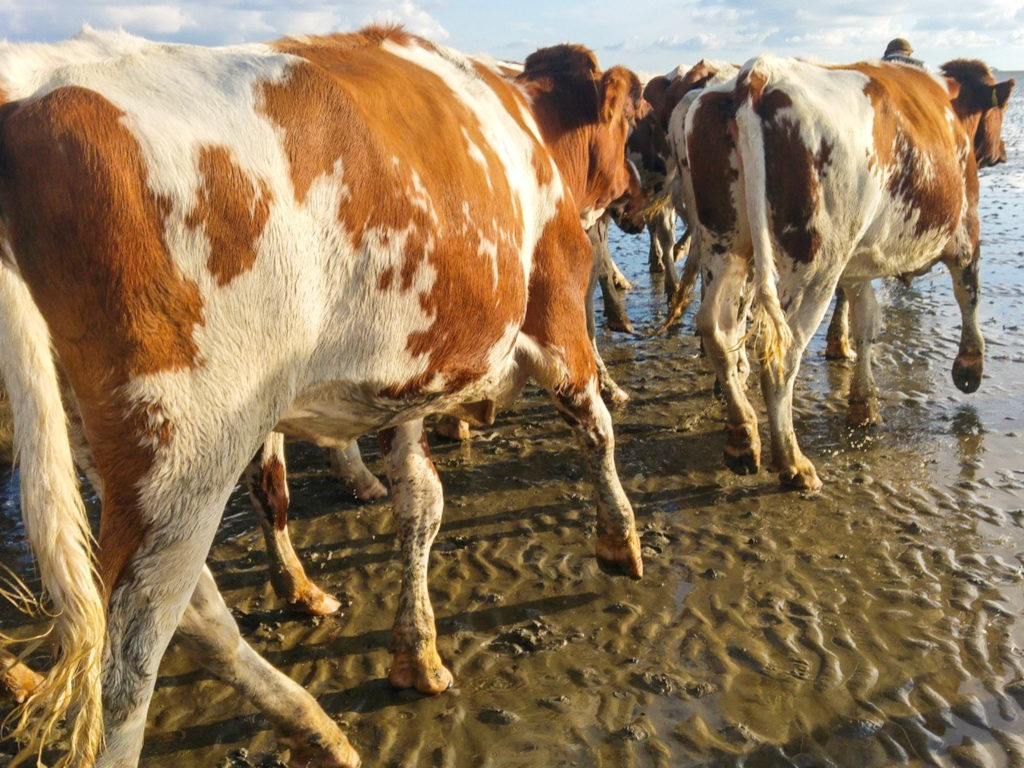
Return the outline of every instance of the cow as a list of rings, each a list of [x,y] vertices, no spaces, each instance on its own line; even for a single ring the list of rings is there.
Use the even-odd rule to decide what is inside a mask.
[[[303,439],[342,442],[378,429],[404,561],[400,613],[393,636],[392,684],[436,692],[452,681],[439,656],[425,579],[429,548],[440,524],[442,490],[423,435],[422,416],[487,401],[533,377],[547,391],[579,440],[597,495],[597,557],[605,566],[640,578],[642,563],[633,512],[616,474],[611,419],[597,391],[596,368],[582,307],[593,255],[580,216],[594,216],[631,186],[624,145],[641,94],[636,76],[620,66],[602,72],[589,49],[565,44],[533,53],[514,83],[488,65],[392,27],[370,27],[357,33],[285,38],[273,43],[211,48],[153,43],[124,33],[86,32],[64,44],[0,46],[0,367],[13,407],[26,531],[52,608],[57,659],[43,684],[24,706],[17,731],[33,755],[64,714],[69,722],[62,766],[135,766],[159,661],[173,633],[215,675],[237,687],[267,714],[297,765],[352,766],[359,756],[314,699],[244,644],[204,562],[229,492],[271,430]],[[93,553],[60,393],[61,377],[72,392],[102,503],[97,552]]]
[[[979,240],[977,169],[1006,160],[1000,131],[1013,80],[996,83],[982,61],[955,60],[944,64],[938,77],[905,65],[871,62],[841,66],[764,56],[746,63],[734,83],[705,89],[685,118],[686,156],[693,184],[703,276],[707,291],[696,320],[726,398],[728,411],[725,463],[737,473],[756,472],[761,461],[756,416],[743,391],[745,374],[738,362],[746,333],[745,286],[751,273],[763,389],[771,432],[771,467],[784,485],[811,490],[822,486],[813,465],[798,448],[792,422],[792,388],[802,354],[839,284],[846,294],[857,361],[849,397],[853,422],[870,422],[874,417],[875,389],[870,367],[870,346],[877,324],[877,308],[869,280],[880,276],[922,273],[941,261],[949,268],[962,318],[961,337],[952,380],[962,392],[975,392],[981,381],[984,344],[977,321]]]

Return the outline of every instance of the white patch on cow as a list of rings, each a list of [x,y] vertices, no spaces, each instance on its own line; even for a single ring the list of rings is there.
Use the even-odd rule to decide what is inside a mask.
[[[559,173],[550,157],[545,154],[544,161],[550,164],[553,182],[545,188],[539,188],[531,160],[539,145],[543,146],[538,127],[530,114],[524,110],[521,117],[530,130],[525,131],[507,111],[498,95],[476,73],[472,61],[459,53],[445,48],[429,50],[415,44],[406,47],[387,39],[382,45],[383,49],[436,75],[445,83],[455,97],[477,117],[487,146],[478,150],[498,157],[514,198],[522,204],[524,231],[519,258],[527,275],[531,272],[533,250],[546,224],[554,215],[559,201],[564,195]]]
[[[489,239],[484,235],[482,230],[478,230],[479,240],[479,245],[477,254],[489,260],[491,266],[493,283],[494,289],[497,290],[499,277],[498,266],[498,244],[496,241]]]
[[[467,152],[469,157],[480,165],[485,175],[487,183],[489,189],[493,189],[489,174],[489,170],[485,156],[478,146],[474,143],[465,127],[463,127],[462,132],[467,144],[468,150]]]
[[[419,175],[413,168],[409,170],[412,186],[412,191],[407,193],[408,199],[413,206],[422,210],[427,214],[435,227],[438,225],[439,220],[435,207],[427,189]],[[395,158],[395,165],[398,165],[397,158]]]
[[[588,230],[600,220],[606,210],[605,207],[587,207],[580,212],[580,221],[584,230]]]

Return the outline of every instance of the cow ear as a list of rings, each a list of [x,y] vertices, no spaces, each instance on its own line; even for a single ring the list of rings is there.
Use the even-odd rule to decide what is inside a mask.
[[[961,86],[959,81],[951,77],[944,77],[946,88],[949,94],[950,101],[955,101],[960,93]]]
[[[1012,91],[1015,85],[1015,79],[1009,79],[993,86],[992,93],[992,105],[1000,107],[1004,106],[1007,102]]]
[[[601,83],[601,111],[600,115],[602,123],[611,123],[620,115],[624,113],[628,119],[633,118],[637,110],[639,97],[639,81],[630,71],[620,67],[613,67],[604,73]]]

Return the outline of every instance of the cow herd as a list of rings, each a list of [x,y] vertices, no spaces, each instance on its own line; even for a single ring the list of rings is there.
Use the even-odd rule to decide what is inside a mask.
[[[288,539],[283,435],[332,447],[337,472],[362,499],[388,493],[360,461],[354,438],[376,430],[391,492],[402,563],[402,587],[391,641],[393,686],[440,694],[453,680],[438,654],[426,569],[444,504],[422,419],[433,412],[485,424],[531,379],[545,389],[579,441],[597,504],[597,558],[606,568],[639,578],[644,570],[633,512],[616,472],[612,420],[601,394],[622,400],[599,360],[587,311],[595,281],[614,272],[596,234],[607,209],[627,226],[653,225],[652,258],[664,272],[672,319],[700,276],[702,296],[696,322],[728,407],[726,465],[740,473],[755,472],[761,463],[757,417],[746,395],[748,337],[755,343],[771,436],[770,467],[789,486],[815,490],[821,482],[793,433],[792,392],[800,358],[838,287],[846,298],[856,366],[850,397],[852,420],[876,418],[870,347],[878,321],[872,278],[920,274],[941,260],[952,274],[963,327],[952,378],[965,393],[980,385],[984,345],[977,322],[979,238],[977,168],[1006,160],[999,130],[1013,82],[996,83],[982,62],[952,60],[935,76],[911,65],[874,62],[837,66],[762,55],[741,67],[705,62],[647,84],[622,66],[602,71],[588,49],[566,44],[538,50],[519,67],[464,55],[388,26],[358,32],[211,49],[149,42],[125,33],[86,32],[61,44],[0,46],[0,366],[13,411],[25,528],[53,614],[54,664],[42,680],[0,655],[10,686],[36,687],[16,714],[14,735],[31,761],[65,728],[60,766],[136,766],[158,665],[172,636],[213,675],[233,686],[267,716],[295,766],[355,766],[360,759],[336,724],[303,688],[272,667],[245,642],[204,563],[228,496],[244,473],[266,537],[277,590],[310,612],[330,613],[338,604],[307,579]],[[83,505],[76,465],[103,500],[97,547]],[[689,255],[677,286],[672,256],[676,210],[690,233]]]

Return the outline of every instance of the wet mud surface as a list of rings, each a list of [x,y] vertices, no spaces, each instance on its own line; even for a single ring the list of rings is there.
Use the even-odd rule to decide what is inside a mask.
[[[692,313],[665,337],[640,340],[604,333],[598,339],[613,376],[634,398],[614,412],[619,473],[637,514],[647,573],[639,582],[602,573],[594,558],[594,510],[579,454],[568,428],[535,390],[465,445],[438,441],[431,446],[447,493],[444,520],[431,557],[431,592],[439,630],[438,648],[457,678],[455,688],[433,699],[394,691],[387,685],[388,633],[397,601],[399,570],[388,501],[362,504],[349,500],[318,449],[289,445],[293,538],[314,579],[343,602],[340,614],[320,619],[297,616],[275,597],[267,581],[262,540],[244,492],[234,494],[209,562],[248,640],[340,720],[368,766],[959,766],[1024,766],[1024,375],[1024,99],[1016,98],[1003,131],[1011,163],[982,173],[982,326],[988,345],[985,379],[974,396],[956,391],[950,375],[960,329],[948,273],[941,267],[906,287],[894,281],[878,283],[884,326],[874,354],[884,425],[855,431],[844,425],[850,365],[824,361],[824,326],[806,356],[797,387],[797,429],[804,451],[815,463],[826,487],[812,495],[781,491],[773,475],[734,476],[722,466],[724,412],[692,331]],[[142,766],[283,766],[266,721],[172,647],[163,664],[149,719]],[[647,274],[647,240],[614,234],[612,253],[636,287],[626,302],[636,327],[650,327],[664,315],[661,287]],[[31,575],[9,488],[0,513],[0,560]],[[362,441],[371,469],[381,473],[373,440]],[[0,611],[0,629],[16,620],[7,608]]]

